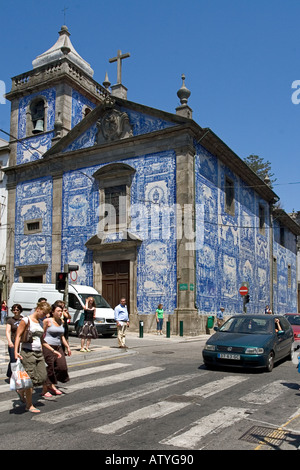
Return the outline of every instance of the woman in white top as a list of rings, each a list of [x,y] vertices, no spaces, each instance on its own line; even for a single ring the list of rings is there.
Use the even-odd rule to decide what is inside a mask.
[[[50,312],[51,308],[49,304],[45,302],[42,302],[37,304],[35,311],[30,315],[22,319],[17,330],[15,340],[15,359],[21,359],[24,368],[30,377],[34,386],[42,385],[43,387],[42,395],[46,395],[47,391],[46,381],[47,375],[44,358],[42,350],[42,342],[49,349],[54,349],[49,345],[45,344],[43,338],[44,331],[43,326],[42,319]],[[26,405],[26,410],[34,413],[38,413],[41,411],[32,405],[32,395],[33,389],[19,390],[21,399]],[[29,343],[22,342],[21,352],[19,349],[22,334],[23,334],[28,324],[33,336],[33,341]]]

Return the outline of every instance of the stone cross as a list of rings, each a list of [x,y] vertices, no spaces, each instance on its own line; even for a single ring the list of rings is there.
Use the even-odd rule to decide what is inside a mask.
[[[128,53],[122,54],[121,50],[118,50],[117,55],[116,57],[109,59],[109,63],[116,62],[117,62],[117,84],[121,84],[122,82],[122,63],[121,61],[126,58],[130,57],[130,53]]]

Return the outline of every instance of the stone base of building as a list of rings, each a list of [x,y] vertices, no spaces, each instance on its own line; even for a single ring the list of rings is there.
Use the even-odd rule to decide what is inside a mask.
[[[178,335],[181,333],[185,336],[195,336],[205,334],[211,334],[214,332],[213,328],[208,328],[208,315],[199,314],[196,309],[175,309],[173,314],[169,315],[165,315],[163,330],[165,333],[166,329],[166,322],[170,321],[170,335]],[[156,331],[157,327],[155,314],[130,314],[130,330],[139,332],[140,328],[140,322],[143,322],[143,333],[153,333]]]

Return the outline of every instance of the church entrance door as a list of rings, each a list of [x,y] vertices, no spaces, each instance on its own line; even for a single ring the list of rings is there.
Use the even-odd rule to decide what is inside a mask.
[[[121,260],[117,261],[102,262],[102,295],[107,301],[113,309],[118,305],[121,297],[125,297],[127,302],[128,310],[130,313],[129,304],[129,260]]]

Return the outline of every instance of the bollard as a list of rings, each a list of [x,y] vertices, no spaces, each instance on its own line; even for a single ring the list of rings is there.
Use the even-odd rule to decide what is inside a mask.
[[[143,321],[140,321],[139,324],[139,337],[142,338],[143,338]]]
[[[180,336],[183,336],[183,321],[180,321]]]
[[[166,337],[169,338],[170,338],[170,321],[167,321],[166,324]]]

